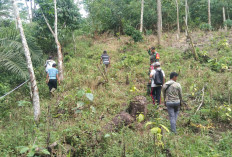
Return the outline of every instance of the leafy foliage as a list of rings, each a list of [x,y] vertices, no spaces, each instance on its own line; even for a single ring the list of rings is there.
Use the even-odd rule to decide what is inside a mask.
[[[0,30],[0,56],[1,54],[0,62],[1,68],[5,70],[9,71],[17,76],[18,76],[25,79],[28,77],[26,62],[24,55],[23,45],[22,45],[19,33],[15,28],[11,26],[12,27],[1,27]],[[31,36],[27,36],[27,40],[31,54],[33,62],[37,64],[41,63],[42,52],[40,48],[36,43],[35,39]]]

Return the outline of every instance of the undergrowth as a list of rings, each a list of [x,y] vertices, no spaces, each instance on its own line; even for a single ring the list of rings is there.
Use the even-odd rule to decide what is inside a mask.
[[[118,113],[126,109],[130,101],[137,95],[141,95],[146,96],[146,86],[148,79],[149,57],[146,50],[151,43],[145,40],[139,43],[131,43],[126,36],[119,39],[101,39],[97,41],[87,37],[76,37],[77,43],[71,43],[64,48],[65,58],[65,80],[56,92],[55,96],[51,99],[48,92],[48,88],[45,83],[45,76],[43,67],[37,69],[36,73],[41,101],[41,117],[39,125],[34,123],[33,118],[32,106],[29,97],[29,91],[26,86],[16,92],[13,96],[0,100],[0,152],[1,156],[19,156],[30,155],[29,153],[34,151],[34,155],[41,156],[45,156],[47,152],[43,149],[55,142],[58,143],[52,151],[53,156],[117,156],[140,157],[155,156],[155,145],[152,134],[148,130],[144,129],[144,124],[129,126],[125,126],[121,129],[115,132],[104,132],[104,126]],[[231,74],[222,70],[215,70],[212,61],[209,63],[196,61],[191,57],[184,56],[181,50],[169,47],[166,47],[158,50],[161,56],[161,65],[166,74],[167,80],[170,72],[175,71],[180,74],[178,82],[182,85],[184,96],[184,100],[187,106],[181,111],[177,126],[178,135],[165,132],[163,135],[164,147],[159,149],[156,155],[161,157],[164,156],[230,156],[232,143],[230,139],[232,138],[231,125],[232,116],[230,100],[231,92],[230,82],[231,78]],[[169,122],[167,112],[159,109],[152,105],[151,99],[148,95],[149,104],[148,106],[149,112],[146,120],[154,121],[159,117],[161,123],[169,127]],[[108,83],[105,79],[100,71],[104,68],[100,64],[100,56],[105,49],[111,57],[112,63],[107,75]],[[226,52],[231,53],[231,48],[229,47],[219,53],[227,58]],[[200,110],[195,114],[196,109],[203,99],[204,103]],[[204,98],[201,97],[204,91]],[[41,148],[35,151],[34,148]],[[222,51],[221,47],[218,51]],[[211,60],[216,58],[211,57]]]

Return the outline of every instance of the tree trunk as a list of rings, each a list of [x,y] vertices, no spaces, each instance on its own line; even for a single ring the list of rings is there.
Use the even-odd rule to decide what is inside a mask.
[[[20,31],[20,35],[22,40],[23,47],[25,52],[25,57],[27,62],[27,66],[30,76],[31,87],[33,96],[32,96],[34,111],[34,117],[35,121],[37,121],[39,120],[40,112],[40,107],[39,94],[37,85],[36,80],[34,73],[33,67],[29,50],[28,46],[24,32],[21,20],[19,14],[19,13],[15,0],[12,0],[13,5],[16,19],[17,19],[18,26]]]
[[[31,16],[31,23],[33,19],[33,11],[32,4],[32,0],[30,0],[30,4]]]
[[[140,32],[143,32],[143,21],[144,7],[144,0],[141,0],[141,15],[140,28]]]
[[[211,5],[210,0],[208,0],[208,23],[210,27],[211,25]]]
[[[225,7],[223,7],[223,20],[224,28],[227,32],[227,25],[225,25],[226,18],[225,11]]]
[[[32,20],[30,16],[30,10],[28,5],[27,0],[25,0],[26,8],[27,8],[29,21],[32,22]]]
[[[158,44],[160,47],[161,43],[162,32],[161,23],[162,18],[161,9],[161,0],[157,0],[157,14],[158,18],[157,22],[158,34]]]
[[[35,11],[36,7],[36,2],[37,1],[33,0],[34,4],[33,2],[34,5],[33,8]]]
[[[177,16],[177,40],[179,40],[180,36],[180,30],[179,17],[179,5],[178,0],[176,0]]]
[[[54,25],[55,31],[54,30],[55,36],[55,41],[57,45],[58,62],[59,75],[61,82],[64,78],[63,71],[63,55],[61,50],[61,46],[59,41],[58,38],[57,23],[58,18],[57,17],[57,11],[56,4],[56,0],[54,0],[54,4],[55,16],[55,21]]]
[[[188,0],[185,0],[185,21],[187,24],[188,26]],[[186,37],[187,35],[187,29],[186,31]]]

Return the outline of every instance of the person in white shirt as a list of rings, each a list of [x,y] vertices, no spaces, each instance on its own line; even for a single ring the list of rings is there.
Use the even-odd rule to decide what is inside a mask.
[[[48,70],[48,69],[52,68],[53,64],[56,64],[56,62],[54,61],[52,56],[49,56],[49,57],[44,66],[45,66],[45,70],[47,74]]]
[[[151,95],[153,102],[153,104],[157,104],[158,106],[161,102],[161,94],[162,86],[165,82],[165,74],[163,70],[161,69],[159,61],[158,63],[157,61],[154,65],[154,69],[152,70],[150,74],[151,82]]]

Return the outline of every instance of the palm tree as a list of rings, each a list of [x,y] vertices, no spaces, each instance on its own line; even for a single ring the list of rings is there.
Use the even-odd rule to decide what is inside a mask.
[[[0,20],[2,20],[2,19],[11,17],[11,14],[10,13],[12,12],[12,8],[11,4],[9,0],[0,0]]]
[[[19,33],[13,26],[9,26],[11,27],[1,27],[0,30],[0,66],[2,70],[11,72],[14,75],[23,79],[28,79],[29,75],[27,70],[27,66],[25,60],[24,52],[23,47]],[[31,54],[33,63],[37,64],[41,63],[42,53],[40,47],[36,44],[35,40],[32,36],[28,35],[27,36],[27,40]]]

